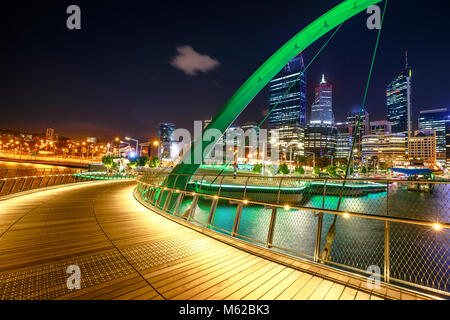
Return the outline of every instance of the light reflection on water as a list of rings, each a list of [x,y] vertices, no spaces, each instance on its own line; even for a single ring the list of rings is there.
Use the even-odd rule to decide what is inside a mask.
[[[8,161],[0,161],[0,169],[13,169],[22,168],[35,169],[48,168],[46,169],[55,168],[65,168],[67,167],[50,165],[40,164],[27,163]]]

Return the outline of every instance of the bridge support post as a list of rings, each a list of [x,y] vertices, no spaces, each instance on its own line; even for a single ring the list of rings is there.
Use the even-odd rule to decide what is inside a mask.
[[[321,237],[322,231],[323,217],[323,213],[321,212],[319,212],[317,216],[318,216],[318,220],[317,227],[315,245],[314,258],[314,262],[319,262],[320,258],[320,251]]]
[[[6,179],[5,177],[2,181],[2,183],[0,189],[0,194],[2,192],[3,188],[6,183]]]
[[[208,218],[207,222],[207,226],[209,226],[213,224],[215,214],[219,199],[214,199],[212,202]]]
[[[164,204],[163,210],[166,211],[169,204],[172,198],[173,192],[174,191],[170,191],[166,197],[166,200]]]
[[[243,202],[238,202],[237,211],[236,209],[236,214],[232,231],[232,235],[233,237],[237,235],[238,233],[240,221],[243,209]],[[233,202],[232,203],[233,205]]]
[[[266,241],[266,247],[269,248],[272,246],[274,232],[275,222],[276,224],[277,207],[273,207],[267,206],[269,207],[265,207],[265,209],[270,209],[272,210],[270,223]]]
[[[8,191],[7,195],[11,194],[11,193],[13,190],[17,182],[17,177],[16,179],[15,177],[14,182],[10,188],[9,193]]]
[[[196,209],[198,202],[199,195],[195,195],[189,212],[188,221],[191,221],[194,217]]]
[[[173,214],[176,215],[178,215],[179,210],[182,200],[184,196],[184,193],[182,192],[180,192],[179,196],[178,196],[176,204],[174,210]]]
[[[157,188],[158,191],[159,189],[159,193],[157,198],[155,202],[155,206],[158,207],[160,199],[161,199],[161,196],[163,192],[163,189],[161,188]]]
[[[385,235],[384,240],[385,241],[384,248],[384,281],[387,283],[391,282],[390,281],[390,258],[389,260],[390,252],[390,236],[389,221],[385,221],[385,226],[384,231]]]

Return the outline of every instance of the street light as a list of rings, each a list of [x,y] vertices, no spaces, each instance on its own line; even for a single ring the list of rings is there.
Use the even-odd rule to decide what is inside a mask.
[[[128,141],[131,141],[129,140],[136,142],[136,151],[138,156],[140,156],[139,147],[139,141],[136,139],[128,137],[126,137],[124,138]]]

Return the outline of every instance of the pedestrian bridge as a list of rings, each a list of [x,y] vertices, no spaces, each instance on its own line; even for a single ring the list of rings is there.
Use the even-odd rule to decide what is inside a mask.
[[[368,289],[366,278],[358,275],[272,251],[253,244],[212,232],[183,220],[166,215],[157,209],[149,209],[146,203],[135,199],[136,181],[130,179],[73,183],[60,187],[23,192],[14,197],[0,201],[0,299],[222,299],[340,299],[344,300],[365,299],[435,299],[435,295],[427,295],[383,283],[379,288]],[[81,289],[68,289],[67,280],[70,275],[66,273],[68,267],[74,265],[80,268]]]

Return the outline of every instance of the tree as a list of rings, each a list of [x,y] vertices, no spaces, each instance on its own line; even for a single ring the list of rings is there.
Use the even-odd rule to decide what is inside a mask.
[[[305,173],[305,169],[301,166],[296,166],[295,169],[295,173],[296,173],[300,175],[304,175]]]
[[[288,164],[284,164],[284,163],[280,165],[279,168],[278,173],[284,174],[286,175],[290,173],[290,171],[287,165]]]
[[[319,175],[320,173],[320,169],[317,167],[316,166],[313,170],[313,174],[315,175]]]
[[[256,164],[255,166],[254,164],[253,171],[253,172],[257,173],[261,173],[262,169],[262,165],[260,164]]]
[[[330,176],[337,176],[337,167],[335,166],[330,166],[332,165],[328,166],[325,170]]]
[[[335,160],[334,158],[334,162],[337,166],[342,167],[346,167],[346,166],[348,162],[347,158],[336,158]]]
[[[299,165],[307,165],[308,163],[308,157],[297,155],[295,158],[295,163]]]
[[[114,156],[110,155],[105,155],[102,159],[102,163],[104,164],[106,168],[110,169],[110,168],[114,167]]]
[[[154,168],[158,167],[159,163],[159,158],[155,156],[154,156],[150,159],[149,164],[150,168]]]
[[[331,164],[331,160],[330,157],[320,157],[316,159],[316,165],[320,168],[325,168]]]
[[[139,167],[143,167],[148,165],[150,161],[149,157],[145,156],[142,156],[137,159],[137,166]]]

